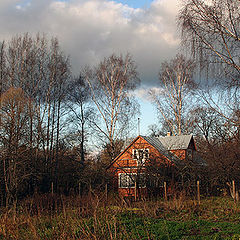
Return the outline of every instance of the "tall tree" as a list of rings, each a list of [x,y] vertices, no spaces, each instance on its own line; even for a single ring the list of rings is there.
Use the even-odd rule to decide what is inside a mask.
[[[59,43],[57,38],[53,38],[51,42],[50,53],[50,61],[49,65],[50,75],[54,83],[53,94],[53,109],[52,113],[53,117],[52,122],[52,134],[51,132],[52,138],[51,143],[52,159],[55,163],[54,170],[54,174],[55,186],[57,186],[58,178],[59,160],[60,134],[60,130],[62,130],[61,123],[61,119],[65,112],[63,106],[67,96],[67,90],[71,74],[69,60],[63,53],[60,49]],[[54,135],[54,130],[55,132],[55,138]]]
[[[214,78],[216,79],[215,85],[211,83],[209,90],[204,85],[204,89],[201,94],[202,98],[206,103],[220,115],[231,121],[234,124],[240,126],[240,121],[232,117],[232,113],[239,111],[240,64],[240,60],[239,56],[240,52],[240,0],[211,0],[207,1],[199,0],[188,0],[183,2],[183,6],[178,16],[179,24],[182,30],[182,41],[184,46],[191,49],[194,57],[200,65],[201,73],[207,73],[206,77],[210,78],[212,83]]]
[[[195,89],[196,85],[193,79],[193,74],[195,66],[194,61],[187,59],[182,55],[178,55],[169,62],[163,62],[159,73],[160,87],[159,92],[152,90],[149,93],[158,110],[160,118],[164,124],[167,124],[169,131],[174,135],[181,135],[186,129],[188,125],[188,120],[186,116],[188,105],[189,107],[191,93]]]
[[[240,49],[240,4],[239,0],[211,0],[207,1],[201,0],[188,0],[183,2],[183,6],[178,17],[180,26],[182,30],[182,39],[185,46],[191,49],[194,55],[199,61],[202,67],[206,67],[208,70],[213,69],[217,63],[217,67],[215,73],[225,74],[224,78],[228,77],[228,83],[231,86],[240,86],[240,61],[239,57]]]
[[[220,125],[220,119],[216,112],[210,108],[199,106],[190,111],[190,117],[192,118],[193,122],[192,126],[194,134],[197,136],[202,137],[204,137],[204,139],[209,145],[211,141],[215,136],[216,134],[216,127],[218,122]]]
[[[5,51],[4,53],[5,49],[5,44],[4,40],[1,44],[0,42],[0,95],[2,94],[3,90],[3,83],[5,76],[6,72],[5,71]]]
[[[18,88],[11,88],[1,95],[0,99],[1,103],[0,114],[0,147],[2,147],[1,152],[2,150],[1,158],[2,162],[0,171],[3,178],[3,182],[5,187],[5,195],[6,205],[7,205],[16,201],[19,189],[19,185],[28,177],[33,173],[30,169],[31,161],[26,158],[27,153],[27,149],[26,144],[28,142],[28,138],[30,130],[28,127],[29,121],[29,105],[30,103],[29,98],[26,97],[22,89]]]
[[[75,148],[78,141],[80,143],[80,158],[83,165],[85,161],[85,153],[87,137],[90,134],[89,129],[90,122],[93,122],[94,118],[94,111],[93,107],[91,103],[90,89],[88,84],[81,73],[78,77],[72,79],[68,87],[68,102],[67,107],[70,109],[68,121],[72,124],[71,131],[69,131],[68,137],[70,141],[68,142],[74,142]]]
[[[137,113],[138,107],[134,98],[129,92],[132,91],[137,87],[140,82],[136,68],[136,65],[128,53],[124,58],[122,55],[118,56],[113,54],[109,57],[104,59],[98,66],[93,69],[86,70],[85,77],[88,82],[90,88],[91,96],[102,122],[98,124],[94,123],[99,135],[103,139],[105,143],[109,143],[111,151],[110,150],[109,160],[112,160],[118,153],[115,152],[115,142],[126,134],[129,124],[133,120]]]
[[[52,38],[50,42],[44,35],[37,34],[34,38],[27,33],[15,37],[1,45],[0,52],[0,80],[2,95],[4,96],[8,93],[9,89],[19,89],[24,93],[22,94],[28,101],[24,107],[27,108],[26,112],[26,120],[24,126],[25,140],[24,145],[27,149],[28,158],[34,163],[35,171],[30,174],[35,177],[33,182],[38,179],[40,173],[49,179],[50,176],[54,178],[53,174],[57,175],[58,163],[58,157],[61,125],[61,121],[63,110],[63,103],[65,98],[66,88],[70,74],[70,70],[69,59],[64,55],[59,46],[58,39]],[[9,146],[2,143],[1,147],[4,151]],[[0,131],[5,128],[1,120],[0,127]],[[42,160],[41,153],[44,156],[45,162],[39,161]],[[2,161],[8,156],[2,155]],[[44,169],[39,170],[41,163]],[[13,93],[7,96],[14,97]],[[19,132],[20,136],[23,133]],[[5,117],[3,114],[1,117]]]

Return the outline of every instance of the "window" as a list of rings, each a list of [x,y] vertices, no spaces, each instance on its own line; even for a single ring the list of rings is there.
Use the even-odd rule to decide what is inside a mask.
[[[119,173],[119,188],[135,188],[135,182],[137,178],[138,183],[138,187],[141,188],[145,188],[146,186],[146,179],[145,174],[141,174],[143,173],[137,175],[136,173]]]
[[[136,173],[120,173],[119,176],[119,187],[122,188],[134,188],[135,186]]]
[[[138,177],[137,182],[138,180],[138,187],[141,188],[145,188],[146,186],[146,178],[145,174],[139,174]]]
[[[137,149],[134,149],[133,152],[133,159],[137,159],[138,158]]]
[[[137,164],[138,166],[142,166],[145,165],[146,158],[147,160],[149,157],[149,149],[133,149],[133,159],[136,159],[137,160]]]

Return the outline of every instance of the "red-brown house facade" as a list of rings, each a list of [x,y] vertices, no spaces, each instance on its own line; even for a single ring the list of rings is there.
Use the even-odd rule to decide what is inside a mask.
[[[155,166],[160,166],[160,164],[163,164],[171,169],[171,166],[174,166],[178,164],[184,164],[185,161],[189,160],[193,160],[196,153],[196,146],[192,135],[171,136],[161,137],[148,137],[140,135],[133,140],[113,161],[108,168],[108,172],[112,173],[113,177],[113,184],[116,190],[117,189],[120,196],[134,196],[136,193],[136,181],[137,183],[137,195],[146,196],[148,192],[146,181],[146,177],[147,167],[154,161]]]

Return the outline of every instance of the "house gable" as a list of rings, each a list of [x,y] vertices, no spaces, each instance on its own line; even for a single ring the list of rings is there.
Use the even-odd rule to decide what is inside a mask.
[[[149,149],[149,159],[154,158],[161,157],[162,160],[166,160],[174,164],[182,164],[181,160],[185,160],[187,155],[187,150],[190,149],[195,152],[196,146],[192,135],[171,136],[161,137],[149,137],[140,135],[133,140],[113,161],[108,167],[107,169],[112,168],[120,168],[118,167],[124,168],[128,167],[130,168],[137,167],[137,161],[133,157],[133,153],[134,149]]]
[[[131,144],[125,148],[125,150],[117,156],[108,168],[118,169],[123,168],[135,168],[139,167],[138,164],[137,160],[133,158],[134,149],[148,150],[149,156],[149,160],[153,159],[157,159],[160,161],[166,161],[171,164],[175,164],[180,162],[180,159],[170,152],[164,149],[164,147],[158,139],[149,137],[141,136],[136,137]]]

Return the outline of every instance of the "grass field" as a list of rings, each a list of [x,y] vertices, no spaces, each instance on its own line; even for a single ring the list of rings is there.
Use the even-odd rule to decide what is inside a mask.
[[[90,239],[180,239],[240,239],[240,205],[234,203],[232,199],[227,197],[217,197],[206,198],[202,200],[200,206],[194,200],[190,200],[183,197],[174,198],[168,201],[159,200],[135,202],[127,204],[114,196],[109,199],[107,203],[99,196],[73,197],[67,197],[44,195],[39,195],[27,199],[21,202],[17,209],[1,209],[0,222],[0,239]]]

